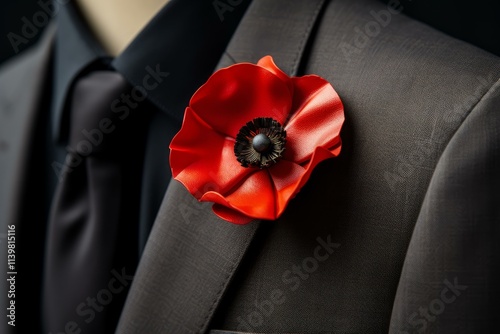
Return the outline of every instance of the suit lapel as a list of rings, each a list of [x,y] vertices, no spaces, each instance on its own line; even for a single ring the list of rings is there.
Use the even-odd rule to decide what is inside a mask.
[[[8,225],[16,225],[16,232],[20,228],[18,219],[20,211],[24,209],[21,202],[21,191],[28,186],[25,182],[26,178],[25,174],[28,167],[28,160],[32,154],[31,144],[41,96],[46,79],[46,73],[49,63],[52,47],[52,43],[55,30],[53,25],[49,26],[37,46],[28,50],[22,55],[8,62],[6,66],[0,72],[0,186],[0,234],[6,234]],[[0,264],[1,268],[7,268],[7,247],[2,246],[0,252]],[[1,333],[8,333],[13,328],[4,321],[0,329]],[[4,270],[0,285],[0,291],[6,291],[6,279]],[[1,307],[7,307],[7,295],[2,294]]]
[[[210,203],[199,204],[177,181],[171,181],[148,241],[121,317],[117,333],[127,333],[167,331],[173,333],[205,333],[220,301],[260,224],[257,220],[245,226],[236,226],[220,220],[212,213]],[[272,55],[279,66],[292,76],[297,73],[303,53],[317,17],[325,0],[281,1],[255,0],[250,6],[219,64],[219,68],[243,61],[254,63],[264,55]]]
[[[311,33],[325,2],[324,0],[312,0],[308,1],[302,0],[288,1],[254,0],[238,28],[220,62],[218,68],[226,67],[237,62],[248,62],[255,63],[265,55],[272,55],[277,65],[289,75],[297,75],[302,58]]]
[[[23,169],[26,165],[27,153],[36,113],[39,109],[38,104],[46,76],[54,33],[54,26],[50,26],[36,48],[29,50],[23,55],[9,62],[1,74],[0,87],[0,132],[1,136],[0,159],[0,198],[1,226],[14,223],[16,211],[19,203],[16,203],[22,179]]]

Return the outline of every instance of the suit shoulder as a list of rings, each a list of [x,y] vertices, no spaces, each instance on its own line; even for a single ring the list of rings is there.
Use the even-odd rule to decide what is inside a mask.
[[[437,65],[444,65],[443,70],[450,69],[473,72],[487,67],[500,65],[500,58],[468,43],[452,37],[424,23],[409,17],[402,13],[404,3],[397,0],[390,1],[388,5],[378,2],[366,0],[355,1],[339,0],[328,4],[319,28],[318,36],[324,35],[330,38],[329,42],[322,41],[324,50],[337,51],[344,62],[351,63],[368,56],[377,56],[379,52],[391,57],[384,58],[389,63],[393,57],[396,61],[400,57],[406,60],[415,60],[420,57],[424,61],[432,61]]]
[[[24,83],[27,78],[35,78],[40,72],[47,68],[49,58],[51,54],[55,31],[55,26],[52,24],[47,27],[43,35],[37,43],[26,50],[3,63],[0,67],[0,92],[6,93],[13,93],[15,89],[19,88],[18,84]]]
[[[327,4],[311,47],[305,72],[318,74],[331,81],[344,100],[352,121],[358,124],[360,128],[370,128],[368,133],[387,137],[391,133],[402,139],[422,138],[443,148],[456,130],[472,110],[497,81],[500,75],[500,57],[445,34],[423,23],[406,16],[401,12],[403,2],[391,7],[376,1],[362,0],[358,1],[338,0]]]

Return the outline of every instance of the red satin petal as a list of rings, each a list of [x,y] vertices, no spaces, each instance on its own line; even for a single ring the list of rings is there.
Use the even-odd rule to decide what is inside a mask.
[[[265,56],[258,61],[257,65],[263,67],[277,76],[287,85],[289,89],[291,94],[293,94],[293,84],[289,76],[280,69],[275,63],[272,57],[270,56]]]
[[[206,191],[215,191],[223,193],[234,187],[237,184],[252,170],[241,167],[237,161],[234,154],[234,141],[224,137],[212,129],[205,123],[188,107],[186,110],[182,127],[178,134],[174,138],[171,143],[170,163],[173,177],[182,183],[196,198],[200,198]]]
[[[284,160],[280,160],[282,161],[268,169],[271,175],[276,191],[276,202],[277,214],[278,218],[282,214],[288,203],[296,194],[297,182],[306,172],[306,168],[295,163]]]
[[[225,195],[215,192],[208,192],[199,200],[213,202],[237,211],[246,216],[256,218],[271,220],[276,219],[275,200],[275,195],[274,186],[267,170],[254,170],[253,174],[249,175],[237,188],[233,189],[231,193]]]
[[[251,64],[243,63],[220,70],[213,74],[209,79],[194,95],[191,100],[190,105],[196,114],[214,129],[234,139],[243,125],[257,117],[271,117],[283,125],[287,118],[292,104],[292,98],[287,86],[279,77],[262,67]]]
[[[250,217],[249,217],[237,211],[222,205],[218,204],[214,204],[212,207],[214,213],[221,218],[234,224],[242,225],[247,224],[253,220],[255,219]]]
[[[290,120],[285,127],[287,134],[287,148],[284,155],[284,159],[295,162],[300,164],[310,159],[316,147],[323,147],[327,149],[336,145],[340,140],[339,134],[344,120],[343,105],[337,93],[327,81],[320,77],[314,75],[304,76],[305,77],[292,78],[294,89],[293,103],[292,110],[295,111]]]
[[[338,156],[342,145],[338,145],[331,150],[320,147],[316,148],[313,152],[311,162],[310,160],[306,166],[302,166],[295,163],[284,160],[281,161],[276,165],[269,169],[269,171],[272,177],[277,194],[276,200],[277,210],[277,218],[283,213],[291,199],[293,199],[308,180],[312,172],[317,165],[317,164],[326,159]]]

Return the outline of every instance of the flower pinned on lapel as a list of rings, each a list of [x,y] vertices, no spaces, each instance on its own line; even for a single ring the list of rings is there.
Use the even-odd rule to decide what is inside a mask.
[[[182,127],[170,144],[170,160],[173,177],[180,182],[200,201],[213,202],[213,211],[221,218],[236,224],[245,224],[254,219],[275,220],[282,214],[290,201],[306,183],[317,164],[323,160],[337,156],[341,149],[341,140],[339,135],[344,119],[343,105],[337,93],[325,79],[315,75],[299,77],[290,77],[277,67],[270,56],[266,56],[256,64],[240,63],[215,72],[193,96],[186,110]]]

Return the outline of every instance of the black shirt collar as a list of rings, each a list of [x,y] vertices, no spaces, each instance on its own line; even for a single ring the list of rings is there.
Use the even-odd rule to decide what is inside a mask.
[[[54,139],[59,140],[61,136],[60,130],[62,127],[63,111],[65,108],[66,98],[74,81],[80,73],[92,63],[101,58],[107,57],[106,53],[101,46],[96,40],[84,22],[73,2],[69,2],[65,5],[59,5],[61,6],[57,20],[58,29],[56,35],[56,39],[54,61],[54,84],[51,114],[52,122],[52,127]]]
[[[190,97],[201,84],[208,78],[215,68],[251,0],[243,0],[222,15],[214,6],[213,0],[171,0],[151,21],[125,50],[125,51],[113,60],[112,66],[128,79],[129,83],[147,92],[149,100],[159,108],[180,122]],[[101,59],[110,58],[97,41],[73,4],[62,5],[58,19],[58,31],[56,41],[55,62],[54,95],[52,109],[52,119],[54,138],[59,141],[67,96],[75,79],[93,63]],[[155,71],[159,78],[157,86],[149,77],[154,77]]]

